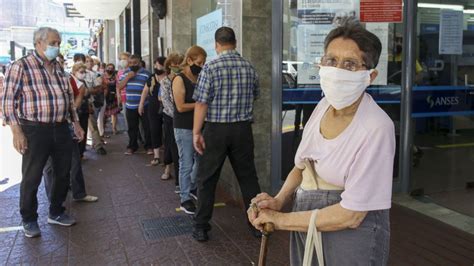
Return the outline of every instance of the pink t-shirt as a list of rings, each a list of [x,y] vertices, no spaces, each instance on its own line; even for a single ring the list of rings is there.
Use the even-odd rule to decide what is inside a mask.
[[[323,98],[312,114],[304,130],[302,140],[298,148],[295,158],[295,166],[304,170],[304,159],[312,159],[315,164],[315,169],[319,176],[327,182],[344,188],[342,195],[341,206],[347,209],[357,211],[366,211],[386,209],[391,207],[394,156],[395,152],[395,139],[394,124],[387,114],[380,108],[369,94],[365,94],[351,123],[340,135],[333,139],[325,139],[320,132],[320,122],[329,107],[327,100]]]
[[[122,104],[124,104],[125,106],[126,98],[126,90],[124,87],[121,91],[121,100]],[[125,71],[126,70],[119,70],[116,77],[117,85],[119,84],[120,80],[120,79],[123,75]]]

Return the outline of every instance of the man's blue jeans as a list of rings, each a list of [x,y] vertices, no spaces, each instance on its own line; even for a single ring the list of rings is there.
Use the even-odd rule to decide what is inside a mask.
[[[181,203],[191,199],[190,194],[192,190],[196,189],[196,178],[198,162],[198,158],[193,146],[193,137],[192,130],[186,129],[182,129],[174,128],[176,143],[178,148],[179,158],[179,177],[180,191]]]

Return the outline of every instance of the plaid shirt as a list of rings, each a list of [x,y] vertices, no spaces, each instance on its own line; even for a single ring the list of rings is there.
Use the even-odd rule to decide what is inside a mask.
[[[229,50],[221,53],[218,58],[206,64],[199,75],[193,98],[197,102],[208,104],[208,111],[206,121],[216,123],[230,123],[246,121],[253,121],[253,104],[259,93],[259,89],[258,76],[254,68],[249,61],[245,59],[235,50]]]
[[[70,119],[73,121],[79,121],[73,104],[74,98],[72,88],[64,71],[56,61],[52,62],[53,71],[51,75],[44,66],[44,60],[35,52],[16,61],[9,67],[5,77],[3,89],[0,94],[4,123],[11,125],[16,125],[20,124],[20,119],[37,122],[47,123],[60,122]]]

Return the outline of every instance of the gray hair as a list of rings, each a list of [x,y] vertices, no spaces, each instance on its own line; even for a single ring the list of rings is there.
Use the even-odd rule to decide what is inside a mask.
[[[382,49],[382,45],[380,39],[374,34],[365,29],[362,25],[356,18],[352,17],[343,17],[339,19],[339,26],[331,31],[327,36],[325,40],[324,47],[324,51],[326,51],[329,45],[334,39],[339,38],[348,39],[352,40],[357,44],[359,48],[363,53],[362,57],[368,69],[373,69],[377,66]]]
[[[38,42],[47,40],[49,32],[50,33],[54,33],[58,35],[61,39],[61,35],[58,30],[55,29],[50,27],[41,27],[34,31],[33,43],[35,46]]]

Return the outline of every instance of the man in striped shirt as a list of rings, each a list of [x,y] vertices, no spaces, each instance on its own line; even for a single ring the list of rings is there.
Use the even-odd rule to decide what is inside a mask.
[[[79,124],[77,115],[73,102],[73,91],[63,69],[56,60],[62,38],[57,30],[47,27],[42,27],[35,31],[34,36],[35,52],[13,63],[7,72],[1,96],[1,103],[4,122],[10,126],[13,133],[13,143],[16,150],[22,154],[22,179],[20,189],[20,210],[25,236],[34,237],[41,235],[37,221],[38,216],[37,211],[38,204],[36,195],[42,176],[43,169],[49,156],[52,157],[55,175],[53,180],[49,210],[48,223],[69,226],[74,224],[75,220],[64,213],[63,203],[68,193],[72,148],[72,138],[68,125],[68,119],[73,123],[75,135],[78,140],[83,140],[84,132]]]
[[[125,88],[126,94],[126,101],[125,105],[126,109],[126,116],[128,127],[129,143],[127,147],[126,155],[131,155],[138,149],[138,145],[139,123],[142,123],[145,133],[145,149],[151,149],[151,139],[147,116],[148,112],[145,110],[143,116],[139,115],[138,109],[140,102],[142,92],[151,74],[150,72],[141,66],[141,57],[138,55],[131,55],[129,61],[129,67],[120,78],[120,82],[118,86],[118,92]],[[147,108],[147,102],[145,102],[145,109]]]

